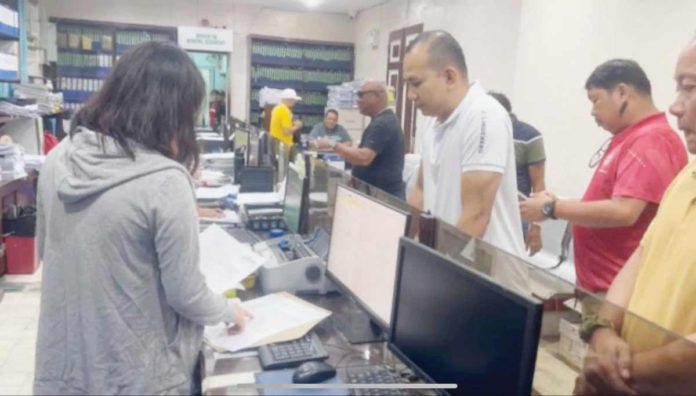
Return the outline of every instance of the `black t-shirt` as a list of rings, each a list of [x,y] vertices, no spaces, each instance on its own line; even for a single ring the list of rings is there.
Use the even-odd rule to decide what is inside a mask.
[[[364,167],[358,166],[353,167],[352,175],[356,178],[392,194],[402,194],[404,188],[402,178],[404,163],[404,142],[403,133],[397,117],[391,109],[387,109],[374,117],[364,132],[359,147],[372,149],[377,155],[369,166]]]

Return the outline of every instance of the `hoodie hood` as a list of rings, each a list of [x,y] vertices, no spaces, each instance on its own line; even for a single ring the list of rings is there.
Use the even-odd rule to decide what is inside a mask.
[[[53,150],[56,156],[55,179],[57,186],[58,198],[65,203],[73,203],[116,187],[131,180],[147,175],[170,169],[177,169],[188,176],[191,176],[182,165],[158,152],[146,149],[137,143],[132,143],[135,159],[131,158],[116,142],[113,138],[84,128],[78,128],[77,132],[72,137],[66,137],[61,143],[58,150]]]

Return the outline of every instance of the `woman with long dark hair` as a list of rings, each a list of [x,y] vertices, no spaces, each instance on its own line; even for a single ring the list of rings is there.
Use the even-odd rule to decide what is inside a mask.
[[[43,260],[42,293],[37,344],[34,390],[35,394],[189,394],[196,391],[193,375],[202,341],[203,326],[226,322],[241,330],[250,316],[243,309],[209,290],[198,268],[198,226],[191,172],[198,166],[199,156],[194,130],[195,117],[206,95],[202,77],[189,57],[174,45],[153,42],[141,45],[124,54],[107,78],[103,87],[74,117],[70,134],[48,156],[39,181],[37,239],[39,256]]]

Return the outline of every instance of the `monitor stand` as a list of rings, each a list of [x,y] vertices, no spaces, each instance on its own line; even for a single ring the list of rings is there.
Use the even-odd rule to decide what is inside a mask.
[[[361,344],[379,342],[384,341],[383,333],[380,327],[370,319],[367,314],[358,309],[354,309],[347,312],[334,313],[334,322],[336,327],[346,338],[352,344]]]

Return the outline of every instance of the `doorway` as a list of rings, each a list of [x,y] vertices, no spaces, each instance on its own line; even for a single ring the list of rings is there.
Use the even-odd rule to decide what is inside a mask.
[[[187,52],[196,65],[204,80],[206,89],[206,94],[202,109],[197,120],[197,126],[207,127],[211,127],[211,117],[210,112],[211,104],[216,100],[213,92],[219,92],[222,102],[216,109],[216,112],[220,112],[217,108],[221,109],[223,112],[217,115],[218,119],[229,114],[229,106],[230,100],[228,80],[229,60],[229,54],[224,53],[200,52],[189,51]]]

